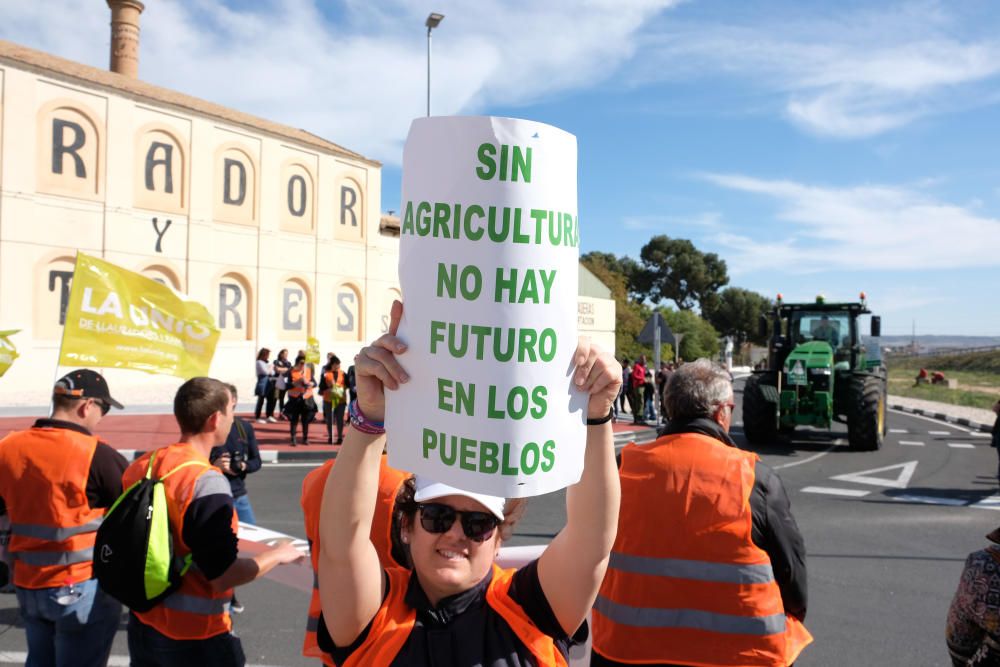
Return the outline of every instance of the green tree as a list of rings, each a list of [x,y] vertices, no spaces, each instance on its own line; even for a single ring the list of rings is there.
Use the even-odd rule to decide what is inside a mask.
[[[709,322],[690,310],[675,310],[667,308],[660,308],[661,312],[674,334],[683,334],[680,344],[680,358],[689,361],[703,357],[715,359],[719,352],[719,334]]]
[[[653,237],[641,250],[640,255],[642,263],[641,268],[631,279],[631,291],[656,303],[671,299],[680,310],[691,310],[694,306],[711,299],[714,294],[729,281],[725,262],[714,253],[702,253],[688,239],[672,239],[664,234]]]
[[[733,336],[737,344],[749,341],[759,344],[767,344],[766,337],[762,340],[758,335],[758,324],[760,315],[770,313],[773,303],[766,297],[756,292],[736,287],[728,287],[702,305],[702,315],[723,335]]]
[[[608,253],[589,253],[581,257],[581,263],[609,288],[616,303],[616,346],[615,355],[620,359],[625,356],[633,360],[644,347],[637,343],[636,339],[650,313],[649,309],[629,297],[628,279],[624,271],[628,270],[615,256]]]

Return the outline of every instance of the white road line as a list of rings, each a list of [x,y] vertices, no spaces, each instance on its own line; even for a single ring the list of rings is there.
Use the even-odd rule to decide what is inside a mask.
[[[863,497],[871,493],[869,490],[846,489],[831,487],[825,487],[811,486],[802,488],[801,491],[807,493],[811,493],[855,497]]]
[[[974,445],[969,443],[962,443],[950,442],[947,443],[948,447],[955,448],[959,448],[963,449],[970,448],[968,449],[974,448]]]
[[[908,429],[889,428],[887,432],[892,433],[905,434],[909,432]]]
[[[834,449],[835,447],[843,444],[843,439],[839,439],[834,440],[833,445],[824,451],[802,460],[788,463],[771,467],[775,470],[793,467],[811,462],[824,456]]]
[[[317,461],[315,462],[304,462],[270,463],[265,466],[262,466],[262,469],[277,468],[312,468],[321,466],[325,461]]]
[[[991,434],[978,431],[974,431],[969,433],[970,437],[983,438],[990,438]]]
[[[898,444],[905,446],[925,446],[925,443],[921,441],[905,441],[901,440]]]
[[[909,417],[926,421],[939,426],[944,422],[944,420],[928,417],[901,410],[890,408],[889,411],[897,413]],[[953,429],[966,433],[975,433],[979,430],[974,430],[960,426],[960,425],[948,422],[948,426]]]
[[[904,502],[951,506],[964,506],[968,504],[966,500],[954,498],[913,495],[902,495],[893,497],[892,500]]]
[[[1000,495],[993,495],[968,506],[975,508],[983,509],[1000,510]]]
[[[17,664],[22,665],[26,663],[27,653],[14,651],[0,651],[0,664]],[[107,663],[108,667],[128,667],[130,664],[130,658],[126,655],[111,655]],[[248,663],[246,667],[277,667],[279,666]]]
[[[950,435],[953,433],[950,431],[932,430],[927,432],[929,433],[927,434],[934,435]]]

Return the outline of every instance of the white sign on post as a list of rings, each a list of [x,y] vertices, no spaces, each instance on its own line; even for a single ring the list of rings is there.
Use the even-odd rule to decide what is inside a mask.
[[[579,237],[576,178],[576,137],[543,123],[494,117],[431,117],[414,120],[404,149],[399,274],[405,308],[398,335],[410,346],[401,361],[412,379],[399,390],[387,392],[386,423],[390,465],[458,487],[507,498],[538,495],[568,486],[579,480],[584,459],[586,395],[572,385],[573,355],[577,345],[577,316]]]

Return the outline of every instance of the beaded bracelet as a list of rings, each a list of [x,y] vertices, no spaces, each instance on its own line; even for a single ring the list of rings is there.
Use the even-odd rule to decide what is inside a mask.
[[[384,422],[377,422],[367,419],[361,410],[356,398],[349,405],[349,418],[351,426],[361,433],[372,435],[381,435],[385,433]]]

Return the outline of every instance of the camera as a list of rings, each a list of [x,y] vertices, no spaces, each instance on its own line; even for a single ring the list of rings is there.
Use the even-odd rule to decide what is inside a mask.
[[[243,466],[246,459],[244,452],[237,450],[232,454],[231,459],[230,467],[234,470],[240,470]]]

